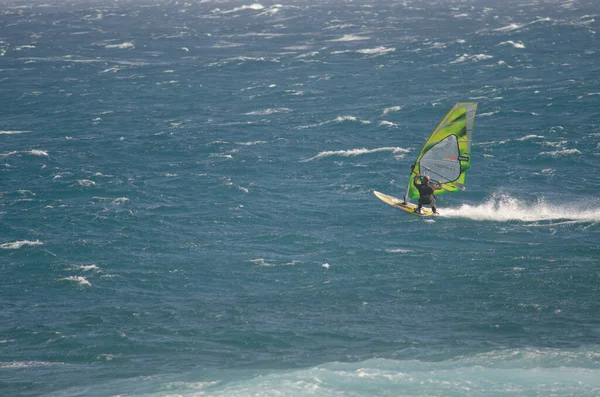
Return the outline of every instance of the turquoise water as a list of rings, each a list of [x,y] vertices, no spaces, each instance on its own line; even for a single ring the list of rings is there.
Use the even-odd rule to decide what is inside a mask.
[[[0,389],[4,396],[591,396],[600,395],[600,208],[600,66],[599,13],[594,1],[504,2],[469,1],[405,2],[218,2],[139,2],[46,2],[4,1],[0,7],[0,271]],[[467,192],[439,197],[440,218],[422,219],[402,213],[378,200],[371,191],[403,196],[411,164],[425,140],[448,110],[458,101],[479,102]]]

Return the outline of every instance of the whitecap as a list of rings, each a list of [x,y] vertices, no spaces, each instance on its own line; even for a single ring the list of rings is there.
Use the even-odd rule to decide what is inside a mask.
[[[15,361],[13,362],[0,362],[0,368],[4,369],[11,368],[27,368],[43,366],[66,365],[62,362],[57,362],[35,361]]]
[[[394,107],[389,107],[384,109],[382,115],[387,115],[389,113],[399,111],[403,108],[400,106],[392,106]]]
[[[125,204],[125,203],[129,202],[129,199],[126,197],[119,197],[121,198],[117,198],[113,200],[112,199],[112,204],[117,205]]]
[[[270,15],[272,16],[278,13],[281,8],[282,10],[283,6],[284,5],[279,4],[275,4],[270,8],[259,14],[257,15],[261,16],[266,15]]]
[[[288,112],[292,111],[291,109],[287,108],[271,108],[267,109],[261,110],[245,113],[245,115],[270,115],[275,113]]]
[[[220,10],[222,9],[217,8],[211,11],[213,13],[227,14],[232,13],[248,10],[259,11],[264,9],[264,6],[258,3],[252,3],[254,4],[237,7],[236,7],[230,10],[224,11]]]
[[[87,272],[92,271],[96,272],[100,271],[100,269],[96,264],[93,264],[89,265],[76,265],[71,269],[76,270],[80,270],[84,272]]]
[[[85,277],[81,276],[70,276],[65,278],[59,279],[62,281],[69,281],[77,283],[79,286],[83,287],[87,287],[92,285]]]
[[[80,186],[89,187],[94,186],[97,184],[93,181],[85,179],[82,179],[77,181],[77,182]]]
[[[527,135],[523,137],[517,139],[518,141],[522,141],[534,139],[543,139],[544,137],[545,136],[536,135],[530,134],[532,135]]]
[[[401,253],[403,254],[412,252],[412,250],[408,249],[386,249],[385,251],[389,253]]]
[[[471,61],[477,61],[489,59],[493,58],[493,56],[485,54],[478,54],[472,55],[464,54],[455,60],[450,62],[452,64],[458,63],[462,63],[470,60]]]
[[[125,43],[115,44],[109,44],[105,45],[105,48],[110,49],[131,49],[135,48],[134,44],[131,42],[123,42]]]
[[[248,142],[235,142],[235,144],[243,146],[252,146],[261,144],[265,144],[267,142],[265,141],[250,141]]]
[[[46,151],[34,149],[35,150],[23,151],[14,151],[6,153],[0,154],[1,157],[5,157],[17,154],[28,154],[36,156],[48,156],[48,152]]]
[[[525,48],[525,46],[522,41],[515,42],[511,40],[507,41],[505,41],[498,44],[496,45],[499,46],[512,45],[514,48],[521,49]]]
[[[263,258],[256,258],[258,259],[253,259],[248,261],[251,262],[259,266],[264,267],[287,266],[293,266],[297,264],[299,262],[295,261],[278,264],[268,262]]]
[[[301,59],[309,57],[313,57],[319,54],[319,51],[312,51],[307,53],[301,54],[295,57],[295,59]]]
[[[331,54],[334,55],[348,53],[354,52],[351,50],[339,50],[337,51],[332,51]]]
[[[337,122],[353,121],[354,122],[358,121],[359,122],[362,124],[370,124],[370,121],[366,120],[361,120],[358,118],[354,116],[339,116],[334,120]]]
[[[31,132],[32,131],[22,130],[0,130],[0,135],[11,135],[27,133]]]
[[[369,40],[369,37],[361,36],[350,34],[346,34],[341,37],[336,39],[328,40],[331,42],[347,42],[358,41]]]
[[[380,55],[384,55],[396,51],[396,48],[390,48],[381,46],[379,47],[368,49],[364,49],[358,50],[355,52],[362,54],[371,55],[375,55],[379,56]]]
[[[379,123],[379,126],[388,127],[394,127],[398,125],[394,123],[384,120]]]
[[[516,30],[521,28],[521,25],[515,24],[516,23],[511,23],[511,24],[504,27],[493,30],[496,31],[503,32]]]
[[[395,154],[399,154],[403,155],[411,150],[398,147],[382,147],[384,148],[370,149],[366,149],[366,148],[346,150],[329,151],[325,151],[321,152],[314,156],[310,158],[303,160],[303,162],[306,162],[326,157],[335,156],[349,157],[381,152],[391,152]]]
[[[24,246],[28,246],[43,245],[43,243],[38,240],[34,241],[24,240],[19,240],[21,241],[17,241],[0,244],[0,248],[5,249],[19,249]]]
[[[237,56],[239,57],[228,58],[221,61],[211,63],[206,66],[208,67],[223,66],[235,62],[240,62],[240,64],[246,62],[254,61],[261,62],[271,62],[278,63],[281,61],[277,58],[257,57],[241,56]]]
[[[566,156],[573,155],[579,155],[582,153],[577,149],[564,149],[560,150],[545,152],[541,152],[540,155],[546,155],[554,157]]]

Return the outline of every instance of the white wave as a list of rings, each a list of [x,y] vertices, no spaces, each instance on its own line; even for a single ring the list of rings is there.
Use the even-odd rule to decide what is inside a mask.
[[[493,56],[485,54],[478,54],[472,55],[464,54],[455,60],[450,62],[452,64],[458,63],[462,63],[468,61],[479,61],[493,58]]]
[[[62,362],[57,362],[35,361],[15,361],[13,362],[0,362],[0,369],[21,368],[29,368],[36,367],[45,366],[66,365]]]
[[[518,141],[522,141],[534,139],[544,139],[544,136],[536,135],[535,135],[531,134],[533,135],[528,135],[517,139]]]
[[[28,246],[43,245],[43,243],[38,240],[34,241],[24,240],[19,240],[21,241],[17,241],[0,244],[0,248],[3,249],[19,249],[23,247],[24,246]]]
[[[129,198],[125,197],[121,197],[114,199],[112,202],[112,204],[117,205],[125,204],[125,203],[129,202]]]
[[[361,123],[362,124],[370,124],[371,122],[367,120],[361,120],[358,118],[354,116],[339,116],[334,120],[337,122],[351,121],[355,122],[357,121]]]
[[[253,259],[248,261],[251,262],[259,266],[267,267],[284,266],[292,266],[296,265],[299,261],[294,261],[285,263],[281,263],[277,264],[268,262],[263,258],[256,258],[258,259]]]
[[[100,72],[100,74],[111,73],[115,73],[123,69],[120,67],[110,67]]]
[[[371,122],[367,120],[361,120],[357,117],[348,115],[349,116],[340,116],[336,117],[336,119],[325,121],[320,123],[307,125],[297,127],[295,128],[301,129],[305,129],[310,128],[319,127],[332,123],[354,122],[358,122],[361,124],[370,124]]]
[[[509,68],[510,69],[514,68],[515,67],[508,64],[505,61],[501,60],[500,60],[496,63],[500,66],[505,66]],[[540,93],[538,92],[540,91],[536,92],[536,93]]]
[[[476,116],[483,117],[488,117],[493,115],[499,113],[498,111],[491,111],[493,112],[481,113]]]
[[[131,49],[135,48],[134,44],[131,42],[123,42],[125,43],[115,44],[108,44],[104,46],[105,48],[110,49]]]
[[[511,23],[511,24],[501,28],[495,29],[494,31],[504,32],[516,30],[521,28],[523,26],[513,23]]]
[[[0,135],[13,135],[17,134],[28,133],[32,131],[20,130],[0,130]]]
[[[328,26],[324,28],[324,30],[341,29],[353,28],[357,26],[353,24],[345,23],[347,24],[334,25]],[[340,21],[334,21],[337,23],[342,22]],[[330,23],[332,23],[331,21]]]
[[[312,47],[308,45],[295,45],[291,46],[283,47],[284,50],[289,51],[307,51],[311,49]]]
[[[351,50],[339,50],[337,51],[332,51],[331,54],[334,55],[348,53],[354,52]]]
[[[330,264],[328,263],[323,263],[321,266],[326,269],[329,269],[330,268]]]
[[[259,11],[264,9],[264,6],[258,3],[252,3],[254,4],[237,7],[236,7],[230,10],[226,10],[224,11],[218,8],[212,10],[211,13],[223,14],[227,14],[234,13],[247,10]]]
[[[388,127],[394,127],[398,125],[394,123],[384,120],[379,123],[379,126]]]
[[[413,251],[409,249],[386,249],[385,252],[392,253],[400,253],[404,254],[405,253],[409,253]]]
[[[197,379],[202,382],[200,386],[195,382],[174,382],[170,380],[151,380],[160,383],[153,386],[156,390],[168,390],[168,395],[187,396],[209,395],[215,397],[264,396],[428,396],[489,396],[502,395],[535,396],[597,396],[600,392],[600,371],[597,364],[599,357],[596,346],[577,349],[533,347],[525,348],[499,349],[477,354],[466,354],[443,360],[423,360],[411,359],[397,360],[377,358],[354,362],[329,362],[310,367],[278,371],[261,369],[256,376],[248,376],[235,381],[223,383],[214,379]],[[90,395],[102,394],[92,389]],[[495,330],[503,325],[491,324]],[[361,301],[362,306],[367,307],[369,302]]]
[[[394,107],[389,107],[384,109],[382,115],[386,115],[392,112],[400,111],[403,108],[400,106],[392,106]]]
[[[60,281],[69,281],[77,283],[79,286],[83,287],[87,287],[92,285],[85,277],[81,276],[71,276],[64,278],[60,279]]]
[[[586,96],[596,96],[600,95],[600,92],[592,92],[590,93],[586,93],[585,96],[583,95],[578,96],[577,99],[582,99]]]
[[[596,206],[577,207],[573,204],[563,205],[550,204],[542,200],[529,203],[512,197],[506,194],[498,193],[483,204],[475,205],[464,204],[460,207],[455,209],[451,208],[439,209],[443,217],[467,218],[480,221],[519,221],[528,222],[547,221],[570,220],[580,222],[600,222],[600,209],[588,209]]]
[[[368,49],[364,49],[358,50],[355,52],[362,54],[371,55],[375,55],[379,56],[380,55],[384,55],[396,51],[396,48],[390,48],[381,46],[379,47]]]
[[[211,47],[214,48],[233,48],[242,46],[242,44],[219,40]]]
[[[399,154],[403,155],[411,150],[398,147],[382,147],[384,148],[370,149],[366,149],[366,148],[346,150],[331,151],[327,151],[321,152],[314,156],[308,159],[303,160],[303,162],[306,162],[326,157],[334,156],[351,157],[366,154],[376,153],[381,152],[391,152],[395,154]]]
[[[80,186],[89,187],[94,186],[97,184],[93,181],[85,179],[82,179],[77,181],[77,182]]]
[[[515,48],[521,49],[525,48],[525,46],[522,41],[515,42],[511,40],[507,41],[505,41],[498,44],[496,45],[500,46],[511,45]]]
[[[540,155],[545,155],[555,157],[565,156],[574,155],[579,155],[582,153],[577,149],[564,149],[560,150],[545,152],[541,152]]]
[[[100,271],[100,269],[96,264],[92,264],[90,265],[77,265],[72,268],[74,270],[78,270],[86,272],[92,271],[96,272]]]
[[[281,61],[277,58],[257,57],[239,56],[237,57],[229,58],[216,62],[211,63],[206,66],[208,67],[223,66],[230,63],[239,62],[239,64],[246,62],[250,62],[254,61],[261,62],[269,62],[278,63]]]
[[[369,37],[361,36],[350,34],[346,34],[341,37],[336,39],[328,40],[331,42],[347,42],[358,41],[369,40]]]
[[[291,112],[292,110],[288,108],[271,108],[267,109],[261,110],[245,113],[245,115],[270,115],[276,113],[287,112]]]
[[[248,142],[235,142],[235,144],[243,146],[252,146],[262,144],[268,143],[265,141],[250,141]]]
[[[309,57],[313,57],[319,54],[319,51],[313,51],[305,53],[299,55],[294,58],[296,59],[301,59]]]
[[[23,154],[27,154],[37,156],[48,156],[48,152],[41,150],[33,149],[35,150],[23,151],[14,151],[6,153],[0,154],[0,157],[7,157],[12,155]]]

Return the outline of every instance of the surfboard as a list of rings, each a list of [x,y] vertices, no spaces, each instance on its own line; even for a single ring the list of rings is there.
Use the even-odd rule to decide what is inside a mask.
[[[422,213],[418,213],[414,212],[417,207],[417,205],[413,203],[409,202],[404,203],[403,200],[397,198],[377,191],[372,192],[381,200],[387,204],[400,210],[402,210],[410,214],[417,216],[434,216],[433,212],[427,208],[422,207]]]

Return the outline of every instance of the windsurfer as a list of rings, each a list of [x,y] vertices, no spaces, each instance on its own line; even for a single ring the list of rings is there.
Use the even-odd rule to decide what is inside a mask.
[[[421,213],[423,205],[430,205],[433,213],[437,215],[434,192],[435,188],[439,186],[439,184],[432,184],[428,175],[421,176],[420,174],[417,174],[412,182],[419,192],[420,198],[419,196],[418,206],[414,212],[417,213]]]

